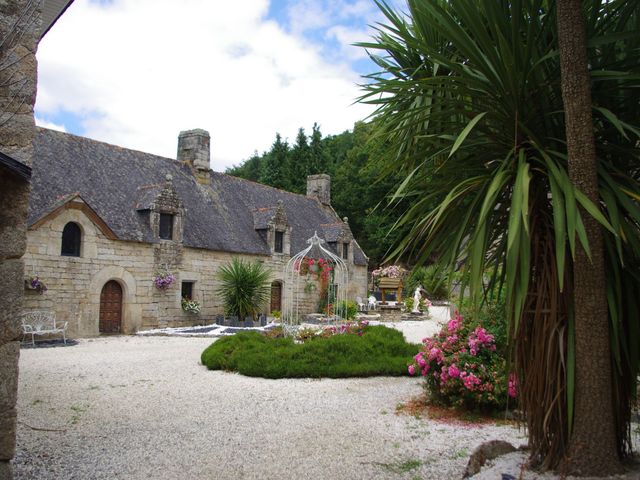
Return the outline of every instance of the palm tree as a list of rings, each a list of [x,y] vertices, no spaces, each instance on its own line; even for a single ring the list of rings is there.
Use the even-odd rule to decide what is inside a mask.
[[[614,410],[613,400],[610,393],[612,389],[610,352],[605,284],[606,280],[603,239],[600,226],[592,216],[584,215],[585,231],[591,251],[591,259],[583,248],[577,248],[573,264],[573,285],[575,325],[575,421],[569,444],[569,472],[578,474],[582,473],[604,475],[622,472],[616,453]],[[598,204],[598,166],[591,108],[591,85],[588,68],[586,29],[580,0],[560,0],[557,5],[557,24],[567,147],[567,162],[570,179],[594,204]],[[600,368],[589,368],[594,362]],[[600,438],[599,442],[589,441],[593,438]]]
[[[363,44],[382,71],[369,75],[361,101],[377,105],[376,118],[397,154],[388,160],[388,168],[405,172],[394,198],[412,201],[398,223],[411,231],[392,254],[397,257],[409,252],[423,261],[438,251],[441,267],[452,269],[462,260],[474,299],[481,300],[487,271],[494,272],[487,282],[506,288],[513,365],[520,380],[520,404],[525,413],[533,462],[543,468],[555,468],[567,454],[577,396],[591,395],[575,384],[576,363],[585,361],[575,351],[574,313],[582,298],[574,299],[575,278],[574,267],[583,250],[588,255],[598,246],[590,243],[591,219],[604,227],[606,286],[608,332],[594,331],[605,344],[611,340],[610,361],[616,374],[602,373],[613,380],[613,450],[619,458],[630,453],[629,430],[630,400],[638,368],[640,229],[638,150],[638,114],[631,105],[637,105],[637,39],[638,16],[633,6],[622,0],[603,2],[591,0],[584,3],[593,89],[593,127],[597,156],[597,193],[591,198],[571,181],[567,160],[555,5],[541,0],[494,1],[462,0],[408,0],[409,15],[398,14],[382,1],[379,5],[388,24],[379,26],[374,40]],[[612,393],[595,384],[603,398]],[[580,423],[592,421],[587,415],[574,418]],[[588,459],[583,464],[586,470],[596,459]]]
[[[237,316],[242,320],[249,316],[255,320],[256,314],[268,301],[270,296],[270,285],[269,281],[271,273],[260,261],[249,262],[238,258],[233,258],[230,264],[220,267],[217,275],[220,284],[216,291],[223,299],[226,314]]]

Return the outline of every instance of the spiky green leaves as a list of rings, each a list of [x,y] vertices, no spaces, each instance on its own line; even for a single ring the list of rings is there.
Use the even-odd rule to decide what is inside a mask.
[[[266,304],[270,297],[270,281],[271,272],[258,260],[252,262],[237,258],[233,258],[231,263],[220,267],[217,274],[220,284],[216,291],[223,299],[226,314],[237,316],[241,319],[250,316],[254,317],[260,308]]]

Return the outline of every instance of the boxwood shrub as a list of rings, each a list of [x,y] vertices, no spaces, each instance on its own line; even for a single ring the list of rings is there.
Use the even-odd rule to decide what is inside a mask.
[[[295,343],[292,338],[269,338],[256,331],[241,332],[218,340],[205,349],[201,356],[201,362],[211,370],[233,371],[249,376],[269,378],[334,378],[384,376],[408,376],[407,363],[419,350],[419,345],[407,343],[401,332],[382,326],[367,326],[362,336],[347,334],[339,334],[324,338],[318,338],[305,343]]]

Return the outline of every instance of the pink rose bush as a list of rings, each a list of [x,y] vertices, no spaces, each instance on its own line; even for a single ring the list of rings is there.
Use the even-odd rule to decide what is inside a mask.
[[[462,406],[470,409],[491,410],[504,408],[507,403],[508,397],[515,398],[517,394],[517,382],[514,374],[507,375],[506,361],[497,348],[494,335],[481,325],[468,325],[457,311],[455,316],[445,325],[437,335],[423,340],[423,346],[408,367],[409,375],[420,375],[425,378],[425,387],[429,392],[431,400],[438,404],[450,406]]]

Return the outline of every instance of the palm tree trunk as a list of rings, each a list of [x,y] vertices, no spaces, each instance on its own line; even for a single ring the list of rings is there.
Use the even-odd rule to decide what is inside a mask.
[[[601,227],[591,216],[581,211],[591,252],[591,260],[581,246],[577,246],[573,264],[575,328],[575,399],[573,428],[570,435],[567,463],[568,472],[577,475],[602,475],[620,472],[621,466],[617,453],[615,418],[612,391],[612,370],[610,348],[607,301],[605,287],[604,251]],[[557,0],[557,21],[561,69],[562,91],[565,115],[569,175],[573,183],[594,203],[599,204],[596,154],[592,120],[590,76],[587,62],[586,31],[581,0]]]

